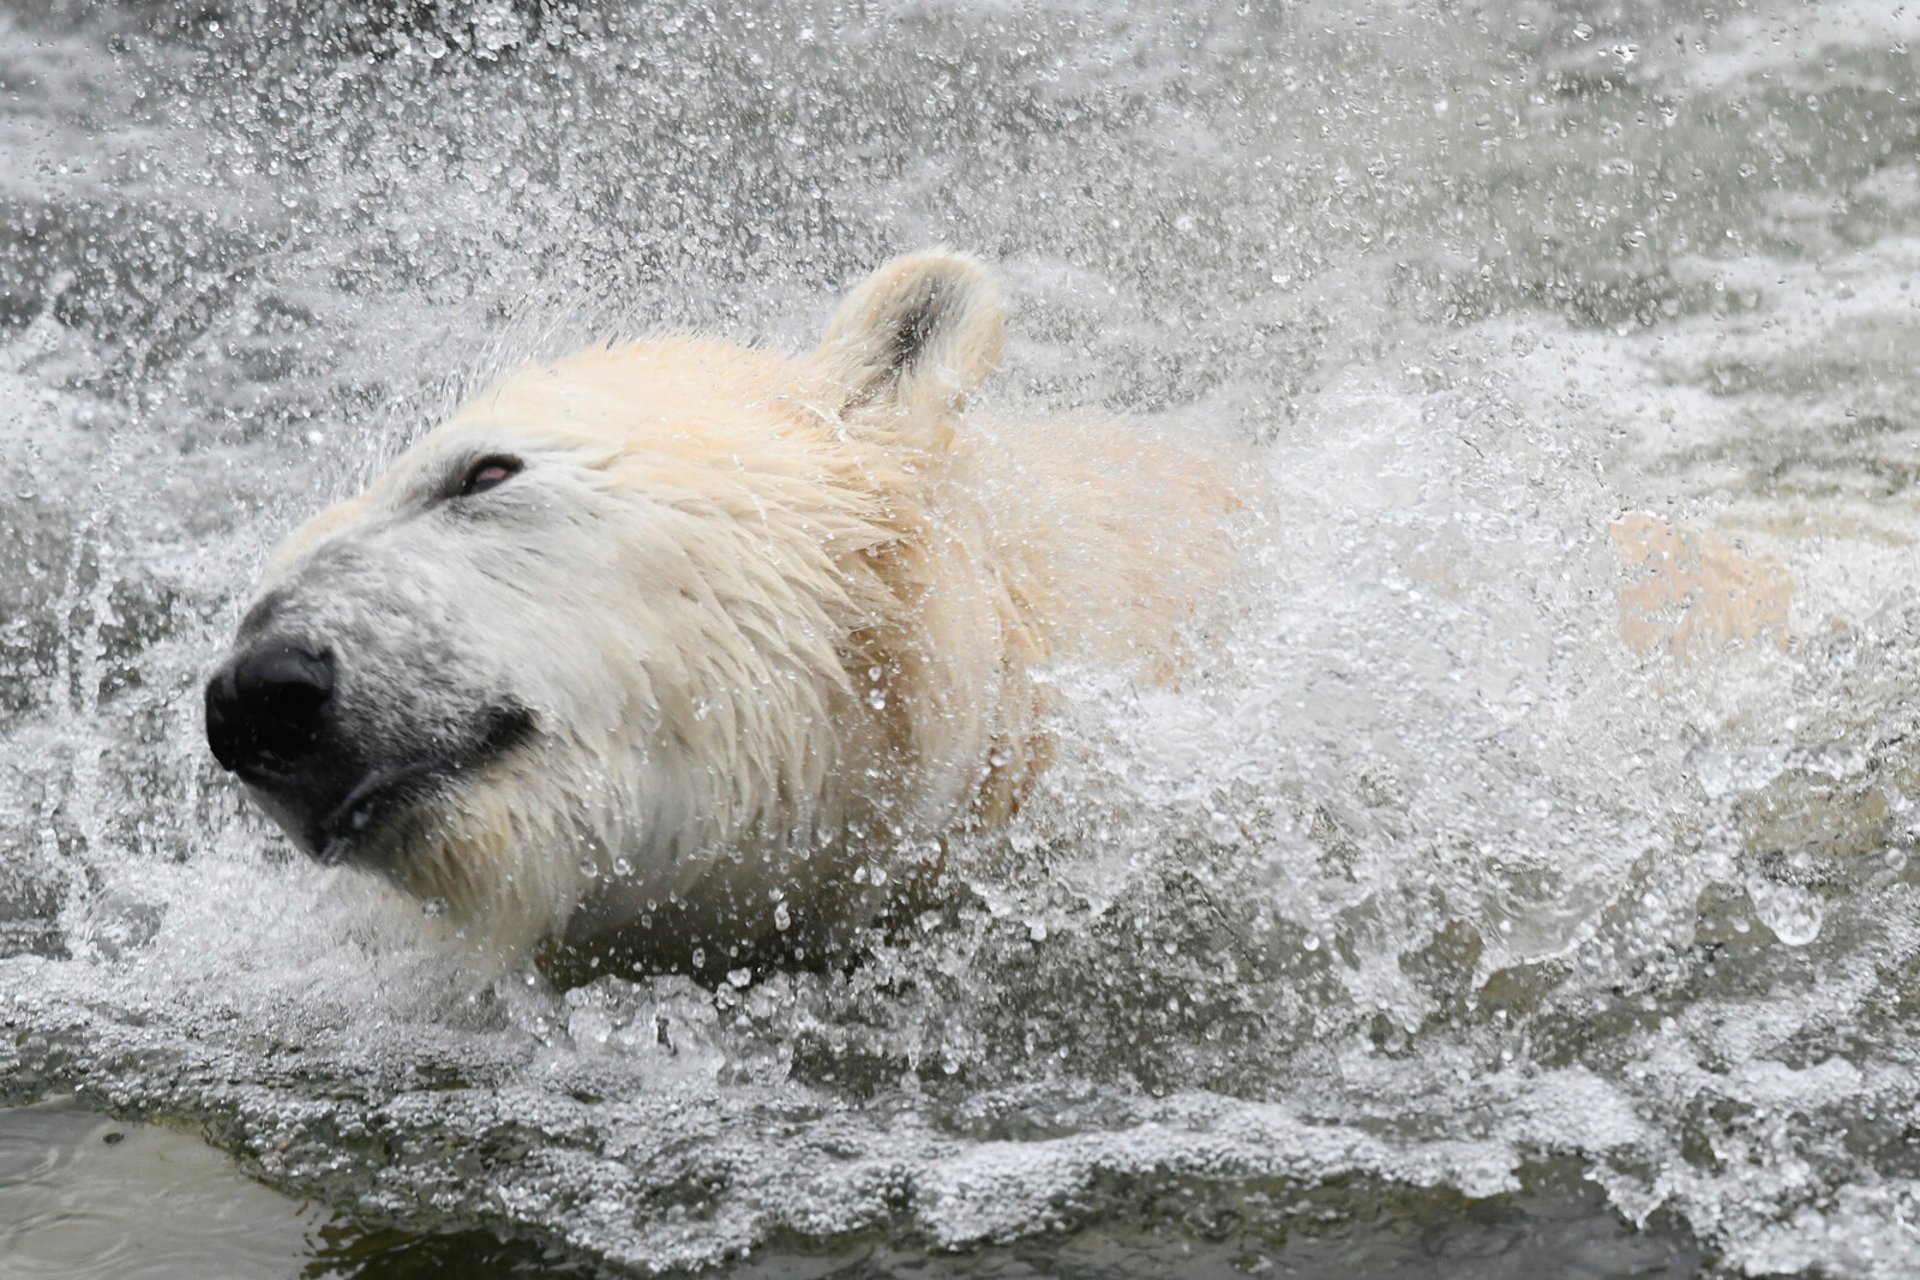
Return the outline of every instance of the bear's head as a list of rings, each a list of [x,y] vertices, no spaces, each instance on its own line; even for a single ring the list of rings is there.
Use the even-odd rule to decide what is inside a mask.
[[[996,364],[1002,311],[994,285],[966,258],[929,253],[891,262],[845,298],[818,350],[801,361],[690,337],[612,344],[512,372],[410,448],[364,493],[313,518],[275,553],[205,696],[211,750],[301,849],[321,861],[373,868],[513,949],[565,934],[577,913],[616,920],[701,893],[717,862],[771,859],[831,844],[849,823],[886,823],[848,778],[885,778],[898,734],[868,672],[899,664],[875,648],[924,597],[885,571],[900,541],[925,524],[920,493],[944,450],[961,400]]]

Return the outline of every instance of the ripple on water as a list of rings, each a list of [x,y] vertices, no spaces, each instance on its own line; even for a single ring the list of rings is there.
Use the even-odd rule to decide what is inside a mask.
[[[0,1110],[0,1271],[10,1280],[184,1280],[194,1277],[288,1276],[296,1273],[315,1244],[315,1232],[332,1214],[273,1193],[237,1172],[231,1160],[196,1138],[149,1125],[113,1121],[65,1103]]]

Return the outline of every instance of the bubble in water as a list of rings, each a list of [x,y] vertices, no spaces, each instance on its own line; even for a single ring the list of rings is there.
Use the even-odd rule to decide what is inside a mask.
[[[1812,891],[1795,886],[1762,881],[1747,886],[1758,919],[1768,927],[1782,943],[1796,947],[1808,945],[1818,937],[1822,927],[1824,915],[1823,903]]]
[[[450,904],[445,897],[436,896],[425,900],[422,904],[422,913],[428,918],[443,918],[450,912]]]

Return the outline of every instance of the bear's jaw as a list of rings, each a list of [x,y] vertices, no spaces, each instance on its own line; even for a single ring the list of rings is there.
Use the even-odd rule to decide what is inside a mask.
[[[490,708],[475,739],[434,755],[369,767],[360,778],[319,821],[308,852],[323,865],[366,860],[384,842],[383,837],[429,799],[441,795],[462,775],[484,767],[531,739],[534,731],[533,716],[522,708]]]
[[[494,707],[484,713],[469,736],[433,753],[387,761],[362,760],[351,749],[323,750],[314,759],[264,773],[250,771],[239,774],[258,804],[301,850],[323,865],[358,864],[379,869],[397,843],[405,844],[403,827],[423,809],[444,807],[463,776],[475,773],[528,743],[536,733],[533,714],[520,707]]]

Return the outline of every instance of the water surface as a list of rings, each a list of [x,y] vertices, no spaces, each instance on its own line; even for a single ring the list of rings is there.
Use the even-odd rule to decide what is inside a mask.
[[[1920,13],[1888,3],[1171,6],[765,3],[722,10],[639,4],[609,15],[495,3],[303,12],[235,4],[11,7],[0,27],[0,1019],[0,1101],[61,1099],[198,1138],[289,1200],[258,1211],[297,1268],[402,1267],[406,1256],[611,1275],[724,1265],[766,1275],[1118,1275],[1397,1272],[1906,1276],[1920,1266],[1920,1052],[1909,997],[1920,954],[1916,841],[1920,381],[1913,281],[1920,266]],[[987,406],[1003,415],[1093,409],[1258,448],[1271,491],[1249,516],[1243,571],[1196,631],[1196,667],[1174,692],[1128,689],[1109,671],[1065,668],[1060,761],[1014,827],[957,852],[966,894],[843,975],[756,973],[722,990],[606,978],[570,993],[475,976],[374,885],[303,864],[216,772],[201,743],[197,687],[270,545],[308,513],[359,484],[491,369],[602,331],[684,325],[801,350],[846,282],[889,253],[942,242],[994,261],[1012,300],[1010,355]],[[77,1170],[95,1132],[79,1119],[40,1145]],[[54,1169],[7,1194],[53,1194]]]

